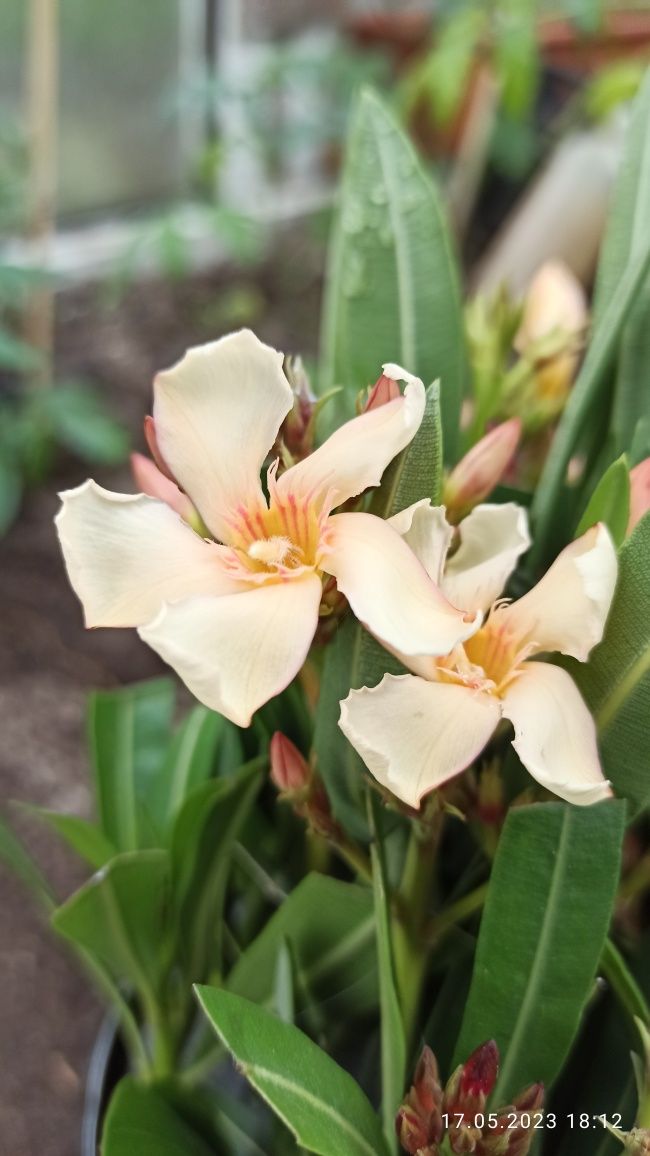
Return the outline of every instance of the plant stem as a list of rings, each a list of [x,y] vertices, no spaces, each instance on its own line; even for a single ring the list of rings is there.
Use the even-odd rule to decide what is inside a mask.
[[[646,1027],[650,1025],[650,1009],[643,994],[623,957],[611,939],[606,939],[600,961],[600,968],[621,1005],[633,1021],[639,1019]]]
[[[463,921],[469,916],[481,909],[484,904],[488,890],[488,883],[484,883],[462,897],[444,909],[431,921],[428,931],[428,937],[432,943],[437,941],[453,926]]]
[[[428,959],[428,952],[424,933],[444,814],[441,810],[433,817],[430,827],[413,824],[400,887],[398,908],[393,918],[392,934],[396,982],[402,1011],[407,1047],[413,1035]]]

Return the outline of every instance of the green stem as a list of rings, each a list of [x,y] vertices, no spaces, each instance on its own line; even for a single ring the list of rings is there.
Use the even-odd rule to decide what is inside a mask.
[[[647,1027],[650,1023],[650,1009],[643,994],[622,955],[611,939],[607,939],[601,955],[600,968],[621,1005],[628,1014],[633,1022],[638,1019]]]
[[[372,870],[369,857],[354,843],[342,835],[330,840],[333,849],[357,875],[372,884]]]
[[[488,883],[486,882],[448,906],[439,913],[431,922],[428,929],[428,937],[432,943],[436,942],[453,926],[463,921],[483,907],[488,891]]]
[[[424,933],[444,813],[440,812],[433,818],[431,827],[425,828],[414,824],[409,842],[398,899],[397,911],[393,917],[392,936],[397,989],[402,1011],[406,1039],[409,1044],[414,1032],[428,960],[428,955]]]

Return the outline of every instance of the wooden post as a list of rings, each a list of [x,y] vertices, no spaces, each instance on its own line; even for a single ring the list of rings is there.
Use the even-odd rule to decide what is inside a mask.
[[[56,209],[58,122],[58,0],[30,0],[28,35],[25,100],[28,141],[28,178],[26,234],[32,245],[36,265],[48,270],[51,241],[56,225]],[[47,284],[34,289],[26,306],[24,338],[41,356],[41,365],[31,376],[31,385],[40,386],[50,384],[52,377],[54,334],[54,294],[51,285]]]

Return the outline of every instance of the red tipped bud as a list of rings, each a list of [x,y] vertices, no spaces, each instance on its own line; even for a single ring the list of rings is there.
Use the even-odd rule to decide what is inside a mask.
[[[291,793],[301,791],[309,785],[311,774],[310,769],[306,761],[295,745],[284,735],[280,732],[276,732],[271,739],[270,748],[270,759],[271,777],[276,787],[283,793]]]
[[[499,1053],[495,1041],[491,1040],[477,1048],[463,1065],[459,1066],[452,1075],[445,1089],[443,1111],[449,1117],[448,1132],[450,1147],[454,1153],[474,1152],[481,1135],[485,1105],[497,1079],[499,1062]],[[477,1127],[477,1117],[481,1125]]]
[[[641,519],[650,509],[650,458],[646,458],[630,471],[630,509],[627,533],[629,535]]]
[[[402,1149],[413,1156],[437,1156],[439,1143],[443,1134],[443,1126],[441,1113],[442,1095],[436,1060],[430,1048],[424,1047],[415,1071],[413,1084],[396,1116],[396,1130]]]
[[[513,418],[497,426],[481,439],[460,461],[449,476],[444,486],[443,499],[450,521],[457,522],[475,506],[490,494],[505,474],[513,458],[521,436],[522,424],[519,418]]]
[[[531,1086],[522,1092],[511,1104],[492,1115],[488,1115],[488,1121],[478,1142],[475,1151],[478,1156],[527,1156],[535,1135],[535,1128],[539,1125],[544,1096],[544,1086],[538,1083]]]
[[[300,357],[285,356],[283,366],[284,371],[293,393],[293,405],[281,425],[278,438],[279,448],[286,465],[304,459],[312,452],[314,437],[314,419],[320,405],[312,391],[310,381]]]
[[[400,388],[396,380],[383,373],[373,386],[369,389],[367,399],[362,409],[363,413],[369,412],[376,409],[401,396]]]

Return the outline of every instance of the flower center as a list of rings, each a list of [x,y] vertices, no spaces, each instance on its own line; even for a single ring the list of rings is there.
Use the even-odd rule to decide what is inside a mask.
[[[522,639],[509,629],[497,605],[491,612],[485,624],[470,638],[444,658],[438,659],[438,676],[444,681],[460,682],[465,685],[497,696],[501,695],[533,648],[522,643]]]
[[[250,505],[239,505],[229,518],[230,531],[227,544],[231,550],[230,562],[226,563],[233,576],[256,583],[290,577],[300,571],[318,566],[321,540],[327,513],[322,504],[314,502],[313,495],[279,491],[275,483],[275,472],[272,467],[268,474],[269,496],[268,504],[260,498]]]

